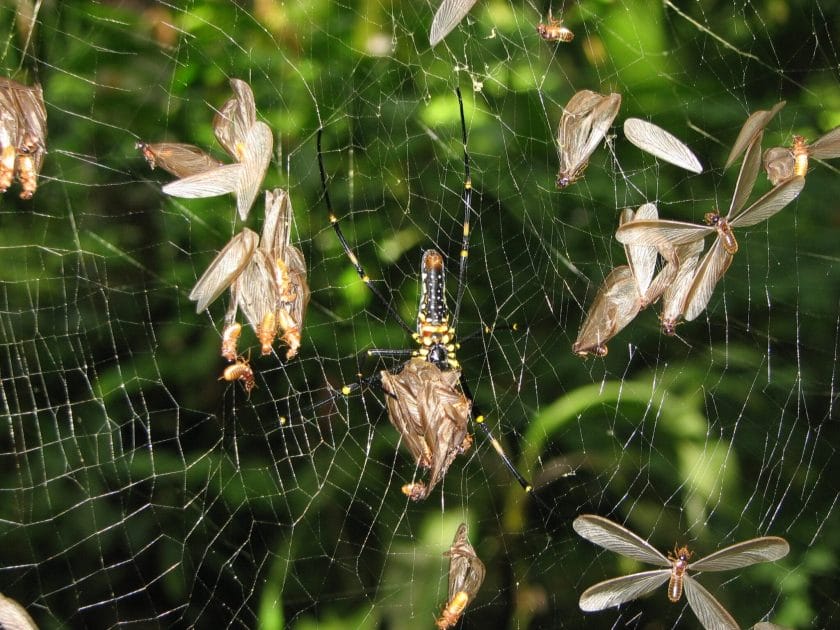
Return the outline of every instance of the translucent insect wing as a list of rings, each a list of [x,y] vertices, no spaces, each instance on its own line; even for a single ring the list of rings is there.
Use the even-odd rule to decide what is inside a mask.
[[[702,173],[703,168],[698,159],[688,147],[673,135],[656,125],[637,118],[627,118],[624,123],[624,133],[628,140],[640,149],[668,162],[694,173]]]
[[[433,19],[430,31],[430,44],[433,48],[448,35],[461,21],[475,4],[477,0],[442,0],[442,1]]]
[[[573,181],[586,164],[598,145],[602,140],[617,114],[621,104],[621,95],[613,93],[605,96],[588,90],[582,90],[573,95],[566,107],[558,128],[557,139],[560,161],[560,170],[558,174],[558,181],[569,180]]]
[[[840,125],[821,137],[810,145],[809,149],[809,153],[813,158],[820,159],[831,159],[840,157]]]
[[[755,112],[750,115],[743,125],[726,161],[724,169],[728,168],[753,141],[758,134],[763,133],[764,129],[773,117],[785,106],[786,102],[782,101],[773,106],[770,110],[760,110]]]
[[[292,212],[289,196],[285,190],[279,188],[274,190],[267,190],[265,194],[265,215],[260,243],[260,248],[274,258],[283,258],[283,253],[290,240]]]
[[[666,557],[646,541],[626,528],[606,518],[595,515],[582,515],[577,517],[573,523],[573,528],[579,535],[588,540],[611,551],[639,561],[670,568],[671,563]]]
[[[235,185],[238,212],[243,221],[247,219],[248,214],[261,185],[270,160],[273,146],[273,138],[271,130],[263,121],[257,121],[247,133],[241,165],[243,169],[240,176]]]
[[[484,563],[478,558],[472,546],[468,541],[466,524],[461,523],[456,533],[449,551],[444,554],[451,558],[450,562],[448,594],[450,599],[455,596],[458,592],[463,591],[469,595],[470,601],[474,598],[484,580],[486,571]]]
[[[142,151],[152,170],[159,166],[176,177],[183,178],[205,172],[219,167],[223,164],[195,145],[180,143],[147,143],[139,142],[136,147]]]
[[[626,244],[624,248],[626,257],[634,278],[640,295],[644,296],[649,288],[655,270],[658,251],[655,246],[646,245]],[[658,219],[658,214],[656,204],[648,203],[641,206],[634,214],[632,210],[623,212],[620,218],[620,225],[635,220],[653,220]]]
[[[698,582],[686,573],[683,578],[684,592],[689,605],[703,627],[707,630],[740,630],[738,624],[726,609]]]
[[[637,220],[621,225],[616,232],[616,239],[623,244],[655,246],[661,251],[680,245],[686,244],[701,240],[715,231],[714,227],[678,221],[658,219],[660,220]]]
[[[237,79],[231,79],[230,84],[235,96],[228,100],[216,115],[213,122],[214,131],[218,141],[232,157],[238,161],[242,160],[242,148],[246,142],[247,134],[256,121],[256,113],[254,95],[249,85],[244,81]]]
[[[678,267],[672,283],[665,290],[662,297],[662,311],[660,317],[664,327],[670,329],[683,314],[687,296],[692,286],[696,274],[698,261],[704,246],[704,241],[700,240],[680,247],[676,249],[676,256],[678,260]]]
[[[587,589],[582,594],[579,601],[579,606],[583,611],[592,612],[607,609],[641,597],[655,590],[670,579],[671,569],[659,569],[615,578],[598,583]]]
[[[236,191],[238,182],[242,176],[243,164],[226,164],[214,169],[179,179],[164,185],[162,191],[168,195],[181,198],[202,198],[218,196]]]
[[[21,117],[21,131],[23,135],[22,141],[28,145],[28,150],[33,151],[37,150],[44,151],[46,147],[46,137],[47,133],[46,122],[46,110],[43,98],[43,92],[41,86],[36,84],[30,87],[17,84],[17,87],[13,91]]]
[[[641,300],[632,271],[628,266],[621,266],[612,270],[605,279],[594,299],[572,348],[574,353],[583,356],[590,353],[602,356],[607,354],[606,344],[635,318],[641,308]]]
[[[778,560],[786,556],[790,549],[787,541],[779,537],[772,536],[757,538],[735,544],[724,548],[690,564],[689,569],[696,571],[720,571],[737,569],[758,563]]]
[[[805,177],[796,176],[776,186],[745,210],[730,221],[731,228],[752,226],[769,218],[781,210],[795,199],[800,193],[805,183]]]
[[[25,608],[16,601],[0,593],[0,628],[8,630],[37,630],[38,627]]]
[[[204,310],[226,289],[242,274],[249,264],[257,247],[259,236],[250,229],[246,228],[233,237],[210,264],[189,295],[189,299],[197,301],[196,312],[200,313]]]
[[[720,238],[716,238],[708,252],[704,256],[696,268],[692,282],[686,295],[682,308],[685,321],[692,321],[705,310],[717,284],[726,272],[733,259],[733,255],[727,252]]]
[[[748,148],[739,173],[728,212],[726,217],[731,218],[737,215],[743,207],[753,190],[761,165],[761,141],[763,136],[763,132],[759,132],[755,137],[753,141]]]
[[[274,262],[261,250],[257,248],[252,257],[250,263],[235,281],[237,302],[254,331],[259,335],[259,328],[267,314],[276,314],[276,310],[279,299],[279,295],[273,270]]]

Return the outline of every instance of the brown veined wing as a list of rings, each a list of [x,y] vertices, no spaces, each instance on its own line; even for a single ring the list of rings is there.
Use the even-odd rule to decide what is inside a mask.
[[[638,118],[627,118],[624,123],[624,134],[630,142],[642,150],[679,167],[698,174],[703,172],[702,165],[694,154],[685,144],[670,133],[654,124]]]
[[[556,180],[556,187],[564,188],[580,179],[592,154],[603,139],[620,109],[621,95],[613,92],[605,96],[589,90],[581,90],[572,96],[565,108],[556,135],[557,146],[560,159],[560,166]]]
[[[475,4],[477,0],[442,0],[442,1],[433,19],[430,31],[430,44],[433,48],[448,35],[462,20]]]
[[[230,287],[250,263],[259,242],[259,236],[250,229],[246,228],[234,236],[210,264],[196,284],[189,295],[189,299],[197,302],[195,311],[199,313],[206,309],[226,289]]]
[[[143,154],[152,170],[159,167],[179,178],[187,177],[221,167],[222,163],[211,156],[195,145],[180,143],[152,143],[138,142],[136,146]]]
[[[785,106],[786,102],[782,101],[775,105],[769,110],[759,110],[751,114],[747,119],[741,129],[737,138],[733,145],[724,167],[726,169],[743,153],[764,130],[772,118]]]
[[[485,567],[483,563],[477,556],[472,546],[467,539],[467,528],[465,523],[461,523],[457,530],[450,549],[443,555],[450,557],[448,593],[448,601],[436,623],[438,630],[444,630],[455,625],[482,585],[485,575]]]

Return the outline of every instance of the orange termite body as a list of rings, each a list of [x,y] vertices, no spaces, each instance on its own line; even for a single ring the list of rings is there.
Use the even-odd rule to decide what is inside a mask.
[[[261,344],[261,355],[264,356],[271,354],[272,348],[272,344],[275,338],[277,330],[277,322],[275,312],[269,312],[264,315],[256,333]]]
[[[806,176],[808,168],[809,154],[808,146],[803,136],[796,135],[793,139],[792,151],[794,156],[794,176]]]
[[[688,566],[692,553],[686,546],[674,550],[673,554],[669,553],[668,558],[673,563],[668,586],[668,597],[671,602],[676,603],[680,600],[683,590],[683,578]]]
[[[705,222],[716,229],[721,239],[723,247],[727,253],[733,255],[737,252],[739,247],[728,221],[717,212],[705,213]]]
[[[445,630],[451,627],[456,623],[463,613],[470,599],[468,594],[464,591],[458,591],[452,598],[443,609],[441,616],[436,622],[437,629]]]
[[[241,324],[235,322],[225,327],[223,332],[221,356],[227,360],[232,362],[236,360],[237,356],[237,345],[238,339],[241,333]]]
[[[219,380],[224,380],[230,382],[241,380],[244,390],[248,395],[256,386],[253,371],[249,364],[248,360],[239,357],[233,365],[227,366]]]

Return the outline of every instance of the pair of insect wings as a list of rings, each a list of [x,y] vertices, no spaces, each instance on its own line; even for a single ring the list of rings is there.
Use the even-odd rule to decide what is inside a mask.
[[[230,305],[224,321],[228,325],[232,324],[239,307],[256,333],[262,339],[265,332],[266,316],[285,331],[284,340],[289,347],[287,358],[291,358],[296,354],[300,341],[300,331],[310,295],[306,277],[305,261],[300,250],[290,244],[292,211],[288,195],[282,188],[265,192],[265,216],[261,238],[247,227],[233,237],[212,262],[193,288],[188,298],[197,302],[196,312],[204,311],[227,287],[231,290]]]
[[[253,92],[247,83],[238,79],[230,79],[234,96],[227,101],[214,117],[213,126],[217,140],[234,160],[234,164],[224,164],[194,145],[179,143],[139,144],[152,168],[158,165],[181,179],[163,186],[163,192],[169,195],[182,198],[202,198],[234,193],[237,201],[237,211],[242,220],[246,220],[260,187],[269,163],[273,146],[273,137],[270,128],[264,122],[256,120],[256,112]]]
[[[673,262],[676,272],[663,294],[663,327],[670,329],[681,315],[688,321],[693,320],[705,309],[716,285],[728,268],[738,247],[730,229],[755,225],[773,216],[797,197],[804,186],[804,177],[795,176],[778,184],[746,209],[742,210],[753,189],[761,164],[761,143],[763,128],[756,130],[745,124],[752,132],[748,139],[745,155],[727,214],[723,219],[714,212],[707,216],[708,225],[700,225],[678,221],[653,219],[637,219],[623,223],[616,232],[616,238],[627,247],[653,247],[668,261]],[[718,232],[714,242],[701,259],[705,238]]]
[[[651,592],[672,578],[676,559],[670,559],[640,537],[617,523],[596,515],[582,515],[573,521],[573,527],[578,534],[593,543],[626,557],[665,568],[628,575],[601,582],[587,589],[581,596],[579,604],[583,611],[598,611],[639,598]],[[768,536],[749,540],[729,546],[694,562],[688,563],[682,575],[683,585],[688,603],[704,628],[718,630],[738,630],[739,626],[729,613],[707,590],[688,574],[686,570],[699,571],[725,571],[746,567],[756,563],[779,560],[789,553],[789,544],[783,538]]]
[[[26,86],[6,78],[0,78],[0,191],[4,192],[11,184],[15,176],[21,181],[22,189],[20,196],[25,199],[31,198],[37,188],[37,176],[40,171],[46,150],[46,112],[41,85]]]

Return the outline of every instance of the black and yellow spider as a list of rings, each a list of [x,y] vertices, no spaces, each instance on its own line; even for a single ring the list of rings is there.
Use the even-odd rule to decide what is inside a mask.
[[[533,488],[517,470],[485,423],[485,419],[474,400],[456,357],[459,345],[456,341],[456,327],[463,294],[469,249],[472,190],[463,103],[460,90],[456,89],[459,104],[464,155],[465,180],[462,196],[464,211],[462,241],[455,307],[451,314],[447,304],[443,255],[433,248],[423,251],[420,273],[421,291],[415,330],[411,328],[369,278],[345,238],[331,204],[321,149],[322,128],[317,133],[317,150],[324,197],[331,224],[345,253],[361,279],[385,307],[393,318],[412,338],[417,345],[414,349],[371,349],[366,352],[370,356],[406,359],[395,368],[383,371],[342,388],[341,395],[347,396],[367,386],[377,385],[385,394],[385,403],[390,422],[398,430],[419,467],[429,471],[428,482],[419,481],[404,485],[402,491],[413,500],[425,499],[440,481],[455,457],[470,447],[472,438],[467,429],[471,418],[489,441],[511,473],[527,493]]]

